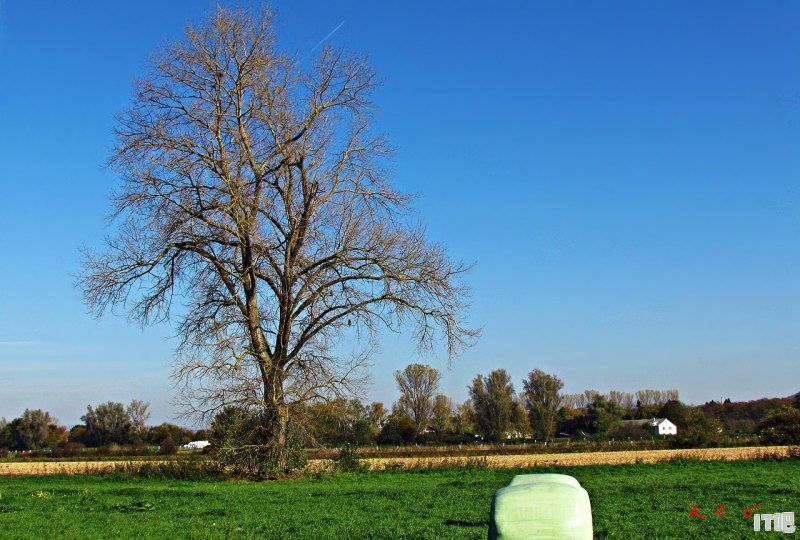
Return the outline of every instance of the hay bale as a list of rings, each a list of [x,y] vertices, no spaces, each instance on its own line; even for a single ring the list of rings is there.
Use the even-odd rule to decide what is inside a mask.
[[[516,474],[508,486],[513,486],[546,482],[555,483],[560,483],[577,487],[581,487],[579,482],[574,477],[564,474],[545,473],[541,474],[527,474],[517,475]]]
[[[563,475],[518,475],[524,478],[516,477],[509,486],[497,490],[492,498],[489,536],[490,540],[509,540],[539,538],[589,540],[593,537],[591,507],[588,494],[574,478]],[[546,478],[533,478],[539,476]]]

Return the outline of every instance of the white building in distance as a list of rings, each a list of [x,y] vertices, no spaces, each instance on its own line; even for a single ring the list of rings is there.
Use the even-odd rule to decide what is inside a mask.
[[[651,430],[655,435],[668,435],[673,436],[677,435],[677,426],[668,419],[666,418],[654,418],[650,419],[626,420],[622,422],[623,426],[637,426],[646,427]]]
[[[185,445],[184,446],[185,449],[202,449],[210,445],[210,442],[207,440],[201,440],[197,441],[194,441],[190,442]]]

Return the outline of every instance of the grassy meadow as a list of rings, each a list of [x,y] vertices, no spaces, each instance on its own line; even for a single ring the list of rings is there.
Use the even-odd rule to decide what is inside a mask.
[[[507,484],[516,473],[556,472],[574,475],[590,493],[597,538],[739,538],[752,536],[752,521],[743,517],[744,508],[761,503],[761,512],[800,511],[800,459],[781,461],[693,462],[564,468],[512,469],[474,468],[322,474],[295,479],[262,482],[132,479],[98,476],[0,477],[0,538],[337,538],[486,538],[490,497],[495,490]],[[691,504],[697,504],[705,519],[689,516]],[[715,510],[724,503],[724,517],[718,517]]]

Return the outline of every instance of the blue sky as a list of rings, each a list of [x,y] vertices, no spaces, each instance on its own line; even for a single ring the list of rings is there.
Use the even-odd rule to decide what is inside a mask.
[[[428,362],[444,371],[442,390],[461,402],[473,375],[505,366],[517,381],[536,366],[563,378],[568,391],[677,387],[687,402],[789,395],[800,389],[800,5],[791,3],[543,3],[479,4],[278,2],[279,36],[284,48],[303,56],[340,24],[330,41],[366,53],[386,82],[378,95],[378,124],[398,147],[393,176],[401,190],[421,194],[416,206],[432,238],[446,245],[453,257],[476,263],[467,279],[474,290],[470,321],[484,329],[480,342],[448,368],[445,354],[420,358],[407,335],[387,335],[374,363],[368,397],[390,403],[397,397],[391,374],[411,361]],[[0,2],[0,324],[0,416],[14,417],[27,407],[47,408],[66,424],[76,423],[87,403],[138,398],[152,401],[155,421],[174,418],[169,377],[173,343],[169,325],[141,329],[121,316],[90,319],[72,282],[79,268],[79,246],[99,244],[115,178],[104,166],[114,114],[128,103],[131,79],[140,72],[149,52],[213,6],[206,2]]]

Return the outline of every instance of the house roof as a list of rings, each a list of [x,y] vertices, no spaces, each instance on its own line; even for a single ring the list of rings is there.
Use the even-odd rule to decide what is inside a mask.
[[[623,425],[641,425],[646,424],[652,427],[658,426],[665,422],[673,423],[666,418],[653,418],[649,419],[623,420]]]

